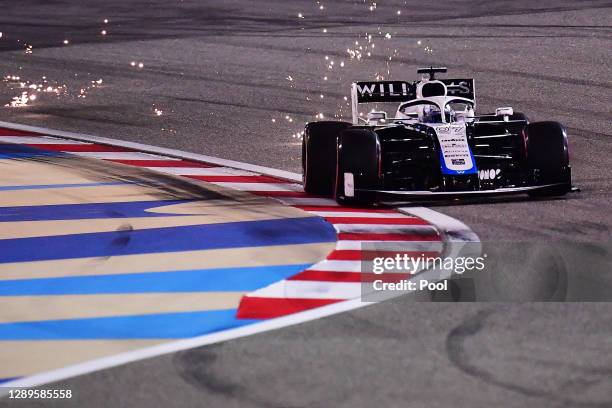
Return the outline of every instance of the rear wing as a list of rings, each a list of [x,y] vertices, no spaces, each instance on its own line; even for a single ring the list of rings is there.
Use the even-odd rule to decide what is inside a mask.
[[[359,112],[358,105],[366,103],[386,102],[405,102],[417,98],[417,89],[418,81],[409,82],[403,81],[359,81],[353,83],[351,88],[352,116],[353,124],[358,124],[359,118]],[[447,86],[447,95],[467,98],[473,100],[475,99],[474,79],[440,79]]]
[[[439,79],[447,86],[447,96],[454,96],[466,98],[475,101],[475,87],[473,78],[469,78],[465,79]]]
[[[364,103],[387,102],[403,102],[416,98],[416,82],[394,81],[377,81],[373,82],[353,82],[351,90],[352,112],[352,120],[354,125],[358,124],[359,116],[358,105]]]

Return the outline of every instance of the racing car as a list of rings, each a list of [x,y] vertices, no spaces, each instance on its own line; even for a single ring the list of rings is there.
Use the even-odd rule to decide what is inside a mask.
[[[525,114],[515,111],[510,107],[498,107],[494,113],[476,115],[474,78],[436,79],[436,73],[446,73],[446,67],[429,67],[416,70],[423,78],[417,81],[355,81],[351,87],[352,123],[341,121],[320,121],[308,123],[305,128],[302,145],[303,187],[310,194],[333,197],[342,205],[371,205],[388,195],[402,199],[433,198],[526,193],[533,197],[560,196],[571,190],[571,169],[569,161],[567,132],[563,125],[552,121],[530,122]],[[391,104],[397,107],[392,118],[385,110],[372,110],[364,115],[360,110],[363,104],[374,104],[378,108]]]

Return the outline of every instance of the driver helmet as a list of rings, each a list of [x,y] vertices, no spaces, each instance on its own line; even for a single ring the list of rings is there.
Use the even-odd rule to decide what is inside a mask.
[[[422,108],[422,122],[425,123],[437,123],[441,122],[441,119],[440,110],[437,106],[433,105],[424,105]]]
[[[437,106],[433,105],[424,105],[422,108],[422,123],[441,123],[442,119],[440,110]],[[445,108],[445,116],[448,122],[453,122],[455,119],[455,112],[447,105]]]

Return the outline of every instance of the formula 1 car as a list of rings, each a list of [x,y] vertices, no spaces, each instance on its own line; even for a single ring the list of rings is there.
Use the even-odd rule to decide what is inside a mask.
[[[474,79],[435,79],[435,73],[447,72],[445,67],[418,68],[423,79],[415,82],[396,81],[356,82],[352,84],[352,123],[337,121],[321,121],[308,123],[305,128],[302,149],[303,185],[306,193],[334,197],[341,204],[371,205],[387,194],[402,199],[428,198],[526,193],[533,197],[565,195],[571,188],[571,168],[569,162],[567,132],[560,123],[549,121],[530,123],[526,115],[507,107],[498,108],[493,114],[475,115],[475,94]],[[391,119],[384,110],[371,110],[366,116],[359,112],[360,104],[374,103],[380,106],[386,103],[400,104]]]

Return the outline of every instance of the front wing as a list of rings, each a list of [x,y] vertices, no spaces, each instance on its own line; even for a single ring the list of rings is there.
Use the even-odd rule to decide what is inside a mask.
[[[459,197],[499,196],[526,193],[563,185],[566,183],[558,183],[554,184],[540,185],[535,186],[515,187],[501,188],[485,190],[469,191],[442,191],[438,192],[426,191],[380,190],[376,190],[356,189],[356,191],[369,192],[375,192],[380,194],[384,194],[400,196],[403,198],[410,198],[415,199],[419,198],[424,199],[435,199]]]

